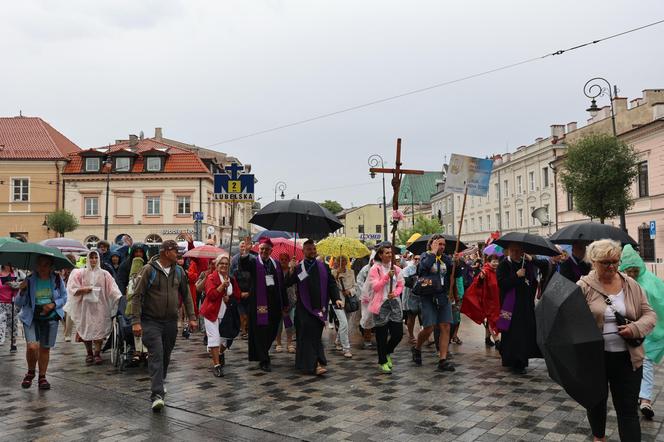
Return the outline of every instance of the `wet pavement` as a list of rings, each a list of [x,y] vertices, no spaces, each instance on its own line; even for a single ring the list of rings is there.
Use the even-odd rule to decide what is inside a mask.
[[[302,375],[294,370],[294,355],[284,353],[274,354],[272,373],[264,373],[246,361],[246,341],[238,340],[228,355],[224,379],[213,377],[200,332],[188,339],[178,338],[167,382],[167,406],[161,414],[153,414],[149,408],[149,378],[145,368],[131,368],[121,373],[111,367],[106,354],[103,366],[85,367],[83,344],[59,342],[53,351],[49,372],[52,391],[40,392],[36,388],[20,389],[20,382],[25,371],[24,346],[20,344],[18,353],[10,355],[7,347],[0,347],[0,440],[14,441],[29,440],[235,440],[279,441],[283,440],[424,441],[444,441],[591,440],[585,412],[548,378],[543,360],[534,360],[526,376],[513,375],[501,367],[497,351],[484,347],[482,327],[465,321],[460,334],[464,345],[454,346],[456,373],[435,372],[436,358],[431,348],[423,353],[423,367],[412,366],[406,338],[397,350],[393,375],[378,374],[375,350],[359,349],[359,336],[354,336],[353,360],[348,360],[328,346],[329,373],[323,378]],[[655,421],[642,421],[643,441],[664,440],[662,425],[664,409],[655,403]],[[610,409],[606,433],[610,440],[617,440],[615,412]],[[656,394],[660,394],[664,372],[658,371]]]

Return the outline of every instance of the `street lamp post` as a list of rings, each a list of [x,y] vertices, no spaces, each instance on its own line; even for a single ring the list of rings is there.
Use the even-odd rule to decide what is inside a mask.
[[[106,197],[105,206],[104,229],[104,240],[107,241],[108,239],[109,214],[109,208],[110,186],[110,176],[112,165],[112,161],[110,156],[109,155],[103,163],[107,166],[106,187]]]
[[[382,189],[383,193],[382,197],[383,201],[383,208],[384,222],[383,226],[384,236],[387,240],[387,234],[388,230],[387,225],[387,211],[386,204],[385,181],[385,175],[383,172],[382,177]],[[383,159],[379,154],[374,154],[368,157],[368,165],[371,167],[378,167],[379,163],[381,168],[385,168]],[[375,178],[375,172],[371,172],[371,179]]]
[[[412,188],[408,185],[406,185],[401,189],[405,192],[404,198],[408,200],[408,193],[410,193],[411,216],[412,223],[412,227],[414,228],[415,222],[414,201],[414,196]]]
[[[587,81],[583,88],[585,96],[591,99],[591,104],[587,111],[592,115],[590,116],[595,117],[599,111],[596,101],[596,98],[605,94],[608,93],[610,100],[610,106],[613,135],[617,142],[617,135],[614,105],[614,99],[617,95],[617,88],[614,84],[613,87],[608,80],[602,77],[596,77]],[[620,228],[627,233],[625,210],[621,208],[620,213]],[[607,85],[605,88],[603,84]]]
[[[284,191],[285,191],[287,187],[286,183],[282,181],[278,181],[275,185],[274,190],[274,201],[278,200],[277,199],[277,192],[280,191],[280,198],[283,200],[285,197]]]

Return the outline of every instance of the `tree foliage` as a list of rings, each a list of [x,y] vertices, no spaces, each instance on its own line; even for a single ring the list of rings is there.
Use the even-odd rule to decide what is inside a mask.
[[[73,231],[79,226],[79,223],[75,216],[70,212],[64,209],[53,212],[49,214],[46,221],[48,228],[57,232],[60,236],[64,236],[65,233]]]
[[[418,233],[424,235],[443,232],[444,228],[437,218],[430,218],[420,215],[415,219],[415,223],[413,227],[406,229],[401,229],[397,231],[399,244],[406,244],[406,242],[414,233]]]
[[[327,209],[334,214],[340,213],[343,209],[343,208],[340,203],[334,200],[326,200],[322,203],[320,203],[321,206]]]
[[[563,187],[567,192],[572,194],[576,210],[581,213],[592,218],[598,218],[602,224],[608,218],[612,218],[629,209],[633,204],[630,190],[631,186],[638,174],[638,157],[632,148],[623,142],[610,135],[590,135],[569,146],[560,175]]]

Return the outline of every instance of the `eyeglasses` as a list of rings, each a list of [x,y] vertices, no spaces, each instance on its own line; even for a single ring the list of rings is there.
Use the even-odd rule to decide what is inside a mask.
[[[600,264],[606,268],[612,267],[610,266],[616,267],[619,265],[619,261],[596,261]]]

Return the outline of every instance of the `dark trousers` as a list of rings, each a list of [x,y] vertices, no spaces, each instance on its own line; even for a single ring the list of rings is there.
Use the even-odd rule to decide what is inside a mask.
[[[177,332],[177,320],[169,321],[156,321],[143,318],[141,322],[143,333],[142,338],[143,344],[148,348],[148,367],[151,379],[151,400],[157,395],[164,397],[164,380],[166,377],[172,351],[176,342]]]
[[[614,407],[616,411],[620,440],[624,442],[637,442],[641,440],[641,432],[638,411],[638,403],[642,372],[642,366],[637,370],[633,370],[629,352],[605,352],[605,359],[606,371]],[[602,399],[594,408],[587,410],[588,419],[594,436],[600,438],[605,436],[605,431],[607,412],[607,398]]]
[[[403,323],[390,321],[384,325],[379,327],[374,327],[379,361],[380,365],[387,363],[387,356],[393,353],[403,336]]]

